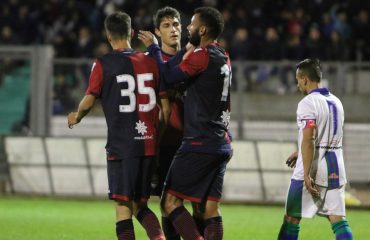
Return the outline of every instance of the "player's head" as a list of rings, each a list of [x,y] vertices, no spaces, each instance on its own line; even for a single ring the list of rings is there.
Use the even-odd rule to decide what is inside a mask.
[[[217,9],[210,7],[202,7],[195,9],[194,14],[191,20],[191,22],[187,28],[189,32],[189,42],[196,46],[200,45],[201,37],[209,40],[214,40],[218,38],[223,31],[224,25],[224,20],[222,15]]]
[[[154,16],[154,20],[155,30],[156,35],[161,38],[162,45],[166,45],[174,48],[180,46],[181,34],[181,20],[179,12],[174,8],[168,6],[158,10]]]
[[[306,95],[311,86],[310,86],[313,82],[316,86],[321,80],[322,76],[322,72],[320,62],[318,59],[305,59],[297,64],[296,67],[297,68],[296,73],[297,85],[299,89],[302,93]]]
[[[123,12],[116,12],[107,16],[104,22],[105,28],[109,42],[113,41],[126,40],[130,40],[131,38],[131,19],[129,15]]]

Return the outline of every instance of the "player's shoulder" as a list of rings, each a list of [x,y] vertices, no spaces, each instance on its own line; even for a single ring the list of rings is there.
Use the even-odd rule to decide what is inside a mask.
[[[207,47],[201,47],[199,46],[197,47],[193,50],[191,54],[194,55],[198,55],[196,56],[208,54],[208,50]]]
[[[310,108],[314,106],[314,100],[315,96],[310,94],[308,95],[307,95],[299,101],[298,105],[298,109],[301,109],[302,110]]]
[[[131,60],[132,59],[137,60],[135,61],[145,62],[149,64],[155,64],[155,59],[148,54],[146,53],[148,52],[136,52],[130,55]]]
[[[194,49],[191,53],[188,58],[191,59],[193,60],[191,61],[202,61],[204,59],[208,58],[209,55],[208,50],[207,48],[202,47],[198,47]]]

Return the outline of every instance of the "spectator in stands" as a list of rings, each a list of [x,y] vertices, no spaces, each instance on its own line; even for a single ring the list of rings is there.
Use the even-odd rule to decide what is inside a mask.
[[[329,14],[330,13],[324,13],[321,18],[320,29],[320,30],[322,34],[325,39],[329,39],[332,31],[334,30],[334,25]]]
[[[230,47],[230,58],[233,60],[246,60],[255,58],[256,52],[255,45],[249,35],[248,29],[244,27],[241,27],[236,30]],[[250,75],[251,70],[253,70],[253,67],[247,67],[244,71],[244,72],[246,76],[247,84],[246,89],[248,90],[252,88],[252,81]],[[234,83],[238,83],[240,81],[235,80],[236,76],[234,74],[233,79],[234,77]],[[237,87],[239,87],[235,84],[232,85],[233,89]]]
[[[1,28],[0,43],[0,44],[5,45],[17,45],[15,44],[19,43],[17,36],[15,36],[13,30],[10,25],[6,25]]]
[[[283,58],[287,60],[294,61],[298,61],[304,58],[304,46],[299,35],[299,32],[295,32],[295,34],[293,34],[289,35],[287,40],[285,41],[284,46],[284,54]],[[278,89],[278,93],[282,94],[288,91],[291,92],[296,92],[295,75],[295,68],[291,66],[283,66],[281,72],[281,85]]]
[[[339,33],[335,30],[334,29],[331,33],[330,38],[328,44],[326,44],[325,51],[327,60],[334,61],[345,61],[349,60],[349,52],[346,44]]]
[[[271,26],[265,30],[265,36],[264,40],[260,43],[259,50],[260,54],[259,55],[259,60],[270,61],[277,61],[283,59],[283,46],[280,40],[279,35],[276,28]],[[272,75],[276,75],[280,73],[279,67],[268,65],[260,65],[257,71],[257,76],[256,78],[257,84],[260,84],[268,79]]]
[[[66,79],[66,75],[61,72],[58,72],[55,76],[55,81],[53,87],[53,114],[55,114],[60,115],[65,114],[73,110],[76,104],[74,100],[72,99],[71,94],[72,90]]]
[[[348,18],[347,13],[343,10],[337,11],[339,7],[338,5],[334,5],[331,10],[331,16],[334,26],[334,30],[336,30],[342,37],[345,41],[349,40],[351,36],[351,27],[348,22]]]
[[[303,54],[307,57],[312,58],[326,59],[325,57],[325,53],[324,49],[325,49],[324,43],[321,38],[321,34],[320,32],[317,24],[313,24],[310,26],[308,38],[305,42],[305,54]]]
[[[355,43],[354,44],[356,55],[358,60],[370,61],[370,32],[369,11],[366,9],[361,9],[356,16],[353,25],[353,30],[354,34],[353,39],[355,39]]]
[[[94,40],[93,39],[91,35],[90,29],[86,26],[81,26],[79,29],[78,34],[78,38],[75,47],[75,55],[76,57],[89,58],[93,57]]]

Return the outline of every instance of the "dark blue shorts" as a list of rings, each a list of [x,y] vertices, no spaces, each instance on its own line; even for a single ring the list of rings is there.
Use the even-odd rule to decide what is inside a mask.
[[[127,201],[146,202],[149,198],[151,189],[150,184],[153,168],[155,161],[155,157],[132,157],[134,158],[129,158],[117,160],[107,160],[107,166],[108,176],[109,192],[108,194],[110,199],[115,200]]]
[[[154,178],[152,181],[152,190],[151,195],[158,196],[160,196],[162,192],[164,183],[169,169],[175,155],[179,147],[180,146],[161,146],[160,149],[158,159],[158,165],[155,173],[154,174]]]
[[[205,153],[178,151],[171,166],[165,182],[165,191],[179,198],[188,200],[192,202],[200,203],[208,200],[213,201],[220,201],[222,194],[223,181],[227,163],[231,157],[232,153],[216,155]]]

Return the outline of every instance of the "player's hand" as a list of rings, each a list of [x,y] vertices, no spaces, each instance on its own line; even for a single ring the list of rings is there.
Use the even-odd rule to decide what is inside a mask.
[[[78,115],[78,113],[76,112],[72,112],[68,114],[68,126],[71,130],[72,129],[74,125],[79,123],[80,122],[77,117]]]
[[[320,197],[320,193],[315,183],[314,184],[314,180],[309,176],[305,176],[304,179],[305,186],[308,191],[309,191],[312,196],[316,198],[319,197]]]
[[[185,60],[190,54],[191,53],[195,50],[195,46],[190,43],[187,43],[186,46],[186,52],[183,57],[183,60]]]
[[[194,50],[195,48],[195,46],[189,42],[188,42],[185,47],[187,51],[192,50],[190,49]]]
[[[291,168],[294,168],[296,166],[296,162],[298,157],[298,152],[295,152],[291,154],[286,161],[287,166]]]
[[[149,31],[145,31],[139,30],[138,37],[139,40],[147,47],[148,47],[153,44],[158,44],[158,41],[154,34]]]

